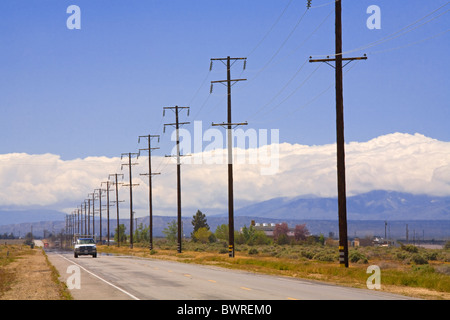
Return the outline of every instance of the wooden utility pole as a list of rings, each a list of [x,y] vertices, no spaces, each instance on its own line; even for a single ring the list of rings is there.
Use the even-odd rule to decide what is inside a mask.
[[[178,232],[177,240],[178,244],[177,248],[177,252],[180,253],[182,252],[182,233],[181,198],[181,163],[180,159],[181,155],[180,152],[179,129],[181,125],[189,124],[189,122],[179,122],[179,112],[184,109],[187,110],[187,114],[189,117],[189,107],[182,107],[177,106],[173,107],[163,107],[163,116],[165,116],[165,111],[170,110],[174,111],[176,119],[175,123],[164,124],[164,133],[166,126],[175,126],[176,131],[177,163],[177,221],[178,227],[177,234]]]
[[[98,191],[99,207],[99,218],[100,222],[99,229],[99,236],[100,244],[102,241],[102,195],[103,191],[107,191],[104,189],[100,188],[95,190],[95,191],[93,192]]]
[[[80,209],[77,209],[78,213],[78,226],[77,233],[80,234],[81,234],[82,222],[82,208],[78,208]]]
[[[112,183],[109,181],[106,181],[101,183],[102,186],[104,182],[105,184],[106,182],[106,187],[107,203],[106,208],[107,206],[107,244],[109,247],[110,241],[110,214],[109,210],[110,206],[109,192],[113,190],[110,190],[110,187]]]
[[[94,192],[89,194],[90,195],[92,195],[92,216],[93,226],[93,230],[92,234],[95,238],[95,196],[96,194],[94,189]]]
[[[132,165],[136,165],[138,163],[131,163],[132,156],[134,155],[138,156],[138,153],[122,153],[121,158],[122,160],[124,155],[128,157],[128,163],[124,164],[122,164],[122,169],[124,165],[128,166],[129,170],[129,184],[125,184],[122,186],[129,186],[130,196],[130,247],[132,250],[133,246],[133,214],[134,216],[133,208],[132,186],[136,186],[139,184],[133,184],[132,181],[132,171],[131,169]]]
[[[88,200],[84,200],[84,234],[88,234],[87,231],[87,212],[86,201]]]
[[[143,149],[139,149],[139,154],[141,150],[142,151],[148,151],[148,173],[140,174],[141,175],[147,175],[149,180],[149,249],[152,250],[153,248],[153,216],[152,193],[152,176],[160,174],[161,173],[154,173],[153,174],[151,165],[152,161],[151,160],[152,150],[160,149],[158,148],[152,148],[151,146],[151,142],[152,138],[158,138],[158,143],[160,136],[158,135],[148,135],[144,136],[139,136],[138,141],[139,144],[141,138],[146,138],[148,142],[148,147]]]
[[[90,198],[88,199],[84,200],[88,202],[87,222],[87,234],[90,235],[91,235],[90,230],[90,210],[91,204],[91,200]]]
[[[336,101],[336,126],[337,148],[337,162],[338,206],[339,228],[339,261],[341,266],[348,267],[348,248],[347,225],[346,190],[345,165],[345,150],[344,127],[343,92],[343,61],[349,61],[348,63],[355,60],[366,60],[368,57],[343,58],[342,53],[342,13],[341,0],[336,0],[335,5],[335,58],[319,59],[310,59],[309,62],[323,62],[327,63],[335,60]]]
[[[214,83],[226,83],[227,89],[227,123],[211,124],[214,126],[221,126],[227,128],[228,152],[228,198],[229,220],[228,227],[229,225],[229,257],[235,257],[234,234],[234,218],[233,173],[233,161],[232,144],[233,146],[232,128],[241,125],[247,125],[247,122],[243,123],[232,123],[231,108],[231,85],[240,81],[245,81],[248,79],[231,79],[231,68],[232,64],[231,61],[244,60],[244,70],[245,68],[247,58],[232,58],[229,56],[226,58],[212,58],[211,61],[210,70],[212,67],[213,61],[220,61],[226,65],[227,69],[227,80],[211,81],[211,93]]]
[[[120,247],[120,242],[119,215],[119,203],[124,201],[119,201],[118,190],[119,182],[118,181],[118,176],[121,176],[122,180],[123,178],[123,174],[119,174],[115,173],[116,174],[111,174],[109,175],[109,179],[110,179],[112,175],[115,179],[113,183],[115,187],[115,199],[116,211],[117,235],[117,246]],[[120,184],[124,184],[122,183],[120,183]]]

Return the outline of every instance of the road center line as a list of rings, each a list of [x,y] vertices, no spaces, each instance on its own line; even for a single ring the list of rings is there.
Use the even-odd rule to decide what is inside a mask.
[[[73,264],[76,265],[88,273],[102,281],[120,291],[131,297],[132,299],[136,300],[140,300],[140,299],[130,293],[119,287],[113,284],[97,275],[88,270],[82,266],[69,259],[68,259],[60,254],[59,255],[59,256]]]

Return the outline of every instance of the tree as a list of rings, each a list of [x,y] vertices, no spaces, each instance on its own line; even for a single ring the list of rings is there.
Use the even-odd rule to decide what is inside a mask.
[[[142,223],[140,223],[138,227],[136,229],[134,233],[134,242],[138,243],[141,242],[149,242],[149,227],[144,227]]]
[[[25,244],[27,245],[31,245],[33,242],[33,234],[30,232],[28,232],[25,236]]]
[[[268,244],[270,241],[263,231],[256,230],[255,226],[250,226],[248,229],[245,225],[242,229],[242,231],[237,238],[240,244],[257,245],[259,245]]]
[[[209,232],[210,228],[208,224],[207,225],[207,220],[205,214],[203,214],[199,209],[196,214],[197,215],[194,215],[191,224],[192,222],[193,227],[193,231],[191,234],[191,236],[194,241],[198,239],[195,237],[195,233],[201,228],[206,228]]]
[[[212,232],[205,227],[201,227],[203,228],[199,228],[194,234],[194,238],[201,242],[201,243],[205,243],[210,242],[211,236],[212,236]]]
[[[229,233],[228,224],[223,224],[218,226],[217,227],[215,233],[216,238],[222,240],[228,241],[229,239]]]
[[[275,240],[278,240],[280,236],[284,235],[287,238],[288,233],[289,229],[287,223],[284,223],[284,222],[280,224],[276,224],[275,229],[274,227],[273,235]]]
[[[294,232],[294,236],[296,241],[302,240],[306,240],[307,236],[311,235],[310,234],[309,230],[307,229],[306,224],[301,224],[303,225],[296,225]]]
[[[123,223],[119,225],[119,230],[117,230],[117,228],[115,228],[115,232],[114,239],[116,243],[124,243],[127,239],[127,237],[125,233],[126,229]]]
[[[177,238],[178,228],[177,221],[175,220],[173,220],[167,224],[167,228],[164,229],[163,232],[166,236],[169,242],[173,243],[175,242]]]
[[[284,245],[289,243],[289,239],[287,235],[288,234],[283,233],[281,234],[280,234],[276,241],[278,245]]]

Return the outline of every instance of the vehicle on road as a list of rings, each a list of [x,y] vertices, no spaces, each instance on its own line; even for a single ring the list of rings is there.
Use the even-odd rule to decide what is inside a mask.
[[[94,237],[90,236],[77,236],[74,240],[74,258],[78,258],[79,255],[92,255],[93,259],[97,257],[97,250],[95,241]]]

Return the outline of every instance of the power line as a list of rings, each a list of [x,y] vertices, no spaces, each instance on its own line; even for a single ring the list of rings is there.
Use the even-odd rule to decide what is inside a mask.
[[[270,65],[273,60],[279,53],[284,46],[296,30],[300,24],[302,22],[308,11],[308,9],[306,9],[302,15],[300,17],[294,27],[282,43],[272,56],[266,63],[257,73],[254,77],[253,79],[255,79]]]
[[[450,9],[445,11],[437,16],[436,16],[421,24],[409,30],[406,30],[439,11],[450,3],[450,1],[443,5],[426,15],[412,23],[404,27],[399,30],[371,43],[345,52],[332,54],[314,55],[311,57],[318,57],[342,55],[359,51],[373,47],[392,40],[397,38],[410,32],[420,27],[425,25],[438,18],[450,11]]]
[[[308,60],[304,60],[306,61],[300,66],[292,77],[287,82],[278,92],[278,93],[252,115],[251,115],[249,119],[254,119],[258,114],[278,97],[289,85],[297,76],[303,69],[306,64]],[[334,10],[331,10],[329,13],[313,31],[296,47],[293,51],[273,65],[274,66],[280,63],[286,59],[300,49],[322,26],[328,19],[330,17]],[[242,90],[247,86],[245,85],[239,89]],[[276,109],[281,103],[275,107],[272,109]],[[303,84],[295,90],[296,92]],[[251,80],[248,84],[253,83]],[[250,79],[253,80],[255,79]]]
[[[286,97],[280,102],[264,113],[264,114],[268,114],[276,109],[284,103],[296,93],[299,89],[303,87],[306,83],[314,74],[320,67],[320,65],[317,66],[305,79],[302,83],[298,86]],[[281,94],[294,79],[297,75],[303,68],[308,61],[307,59],[304,63],[296,73],[277,94],[253,115],[249,120],[255,119],[260,112]]]
[[[265,40],[279,22],[291,4],[293,0],[290,0],[281,13],[276,20],[272,25],[270,28],[262,38],[250,52],[247,56],[247,57],[251,55]]]
[[[307,102],[296,108],[287,114],[276,118],[271,118],[271,121],[277,121],[285,119],[290,117],[295,113],[300,110],[306,107],[315,101],[323,95],[335,85],[334,81],[330,83],[328,87],[321,91],[312,98]],[[356,61],[353,65],[348,68],[344,75],[348,73],[350,71],[357,65],[359,61]]]
[[[441,36],[449,32],[450,30],[450,29],[448,29],[444,31],[429,37],[416,41],[403,45],[397,47],[386,49],[375,51],[367,52],[372,55],[382,53],[384,53],[401,49],[415,45],[420,43],[425,42],[430,40]]]

